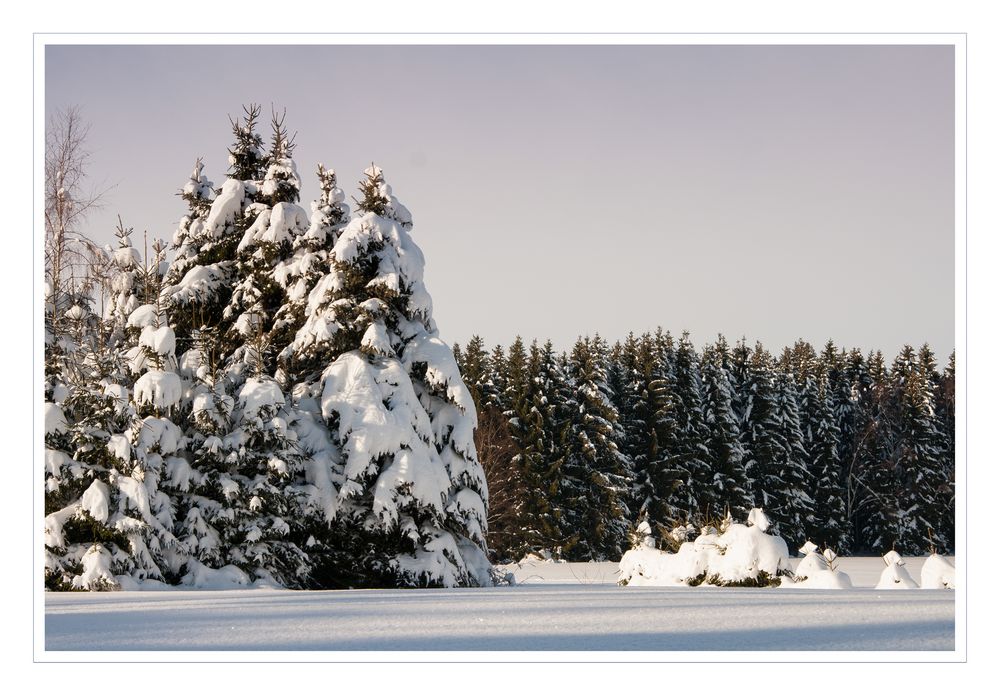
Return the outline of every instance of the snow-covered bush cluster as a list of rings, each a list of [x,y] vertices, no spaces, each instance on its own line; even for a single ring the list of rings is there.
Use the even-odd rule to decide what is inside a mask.
[[[837,569],[837,554],[828,548],[821,553],[816,545],[807,541],[799,550],[804,556],[793,568],[785,541],[767,533],[771,523],[761,509],[751,509],[746,525],[724,520],[721,529],[706,526],[693,541],[683,541],[674,553],[656,549],[648,524],[644,521],[638,526],[633,549],[625,553],[619,565],[620,584],[632,586],[669,586],[778,587],[810,589],[849,589],[853,587],[850,576]],[[956,587],[954,566],[945,558],[933,553],[924,563],[919,587],[924,589],[952,589]],[[875,589],[912,589],[918,586],[906,570],[904,561],[896,551],[891,551],[883,557],[886,566]],[[678,527],[680,533],[686,532],[686,528]]]
[[[488,585],[493,581],[485,552],[487,488],[473,440],[477,414],[450,347],[439,339],[423,277],[424,257],[410,235],[413,220],[375,165],[364,172],[358,209],[352,218],[334,172],[319,166],[321,194],[309,214],[298,204],[301,183],[282,118],[273,118],[270,149],[256,131],[259,108],[251,107],[235,125],[228,177],[218,189],[205,177],[200,159],[180,194],[189,207],[173,238],[174,261],[165,262],[165,244],[154,245],[154,259],[143,259],[122,225],[113,258],[113,301],[103,317],[95,315],[88,297],[46,302],[45,516],[46,584],[53,589],[132,588],[149,585],[333,587],[384,585]]]
[[[725,586],[770,586],[779,584],[782,577],[791,575],[787,545],[780,537],[767,534],[770,523],[761,509],[753,508],[745,524],[726,519],[721,529],[706,526],[695,540],[681,543],[676,553],[660,551],[648,540],[625,554],[620,563],[621,583],[634,586],[648,585],[689,586],[703,584]]]

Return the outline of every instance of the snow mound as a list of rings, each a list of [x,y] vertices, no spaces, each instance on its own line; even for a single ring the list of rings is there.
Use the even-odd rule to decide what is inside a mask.
[[[905,568],[905,563],[899,554],[893,550],[882,557],[886,565],[875,588],[880,590],[893,589],[914,589],[918,586]]]
[[[193,559],[188,562],[188,573],[181,579],[182,585],[200,589],[235,589],[250,586],[250,578],[244,571],[233,565],[229,565],[216,569],[209,567]]]
[[[955,566],[945,558],[935,553],[927,558],[921,570],[921,577],[920,588],[925,589],[956,589]]]

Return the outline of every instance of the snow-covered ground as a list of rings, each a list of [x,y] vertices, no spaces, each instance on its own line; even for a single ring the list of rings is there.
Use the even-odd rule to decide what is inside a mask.
[[[366,590],[315,592],[267,590],[76,593],[45,594],[45,651],[174,651],[178,650],[409,651],[887,651],[955,650],[955,592],[950,590],[874,591],[884,565],[880,558],[840,558],[839,567],[851,576],[855,589],[843,590],[619,587],[616,563],[528,563],[512,568],[518,585],[486,589],[432,590]],[[907,559],[909,572],[918,578],[923,559]]]

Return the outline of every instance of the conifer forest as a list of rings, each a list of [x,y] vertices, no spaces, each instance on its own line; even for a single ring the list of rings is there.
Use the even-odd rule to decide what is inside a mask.
[[[674,548],[680,536],[760,508],[791,549],[810,541],[841,556],[955,552],[955,355],[935,356],[928,346],[903,346],[895,356],[829,341],[820,347],[801,341],[772,353],[751,338],[695,345],[687,333],[658,330],[607,338],[582,325],[575,345],[557,348],[542,335],[493,346],[477,336],[452,346],[435,322],[414,220],[376,164],[349,177],[354,193],[345,194],[342,175],[318,165],[319,197],[306,204],[285,117],[250,104],[232,123],[232,142],[207,156],[229,164],[224,182],[210,182],[198,156],[186,180],[179,172],[178,226],[171,240],[146,239],[120,220],[115,246],[99,247],[78,232],[90,201],[82,194],[81,123],[73,111],[48,135],[45,178],[45,585],[50,590],[126,588],[132,581],[199,586],[216,577],[300,589],[414,586],[488,586],[500,581],[495,566],[532,555],[569,561],[618,561],[633,545],[641,527],[661,550]]]

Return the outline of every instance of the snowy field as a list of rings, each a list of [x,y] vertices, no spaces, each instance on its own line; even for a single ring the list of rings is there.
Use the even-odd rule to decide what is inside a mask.
[[[856,589],[844,590],[619,587],[616,563],[535,563],[511,567],[519,584],[509,587],[449,590],[367,590],[312,592],[257,589],[249,590],[88,593],[46,593],[45,598],[45,647],[47,651],[606,651],[943,651],[955,650],[955,593],[950,590],[873,590],[883,566],[880,558],[845,558],[839,567],[850,574]],[[923,559],[908,559],[907,566],[918,577]]]

